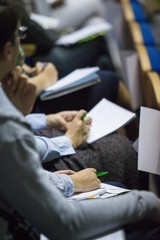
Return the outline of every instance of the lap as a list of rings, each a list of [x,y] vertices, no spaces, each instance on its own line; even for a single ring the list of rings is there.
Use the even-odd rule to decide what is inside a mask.
[[[47,170],[54,171],[62,169],[71,169],[75,171],[81,170],[85,168],[96,168],[97,172],[106,171],[109,173],[101,177],[101,182],[113,181],[120,182],[124,184],[129,188],[138,188],[139,180],[137,168],[137,155],[132,146],[132,144],[126,137],[121,135],[117,133],[115,133],[108,136],[102,138],[95,142],[91,144],[84,143],[81,147],[76,150],[76,154],[69,156],[63,157],[59,159],[46,163],[44,166]],[[48,137],[58,136],[60,132],[52,130],[54,131],[39,132],[39,134],[44,135]]]

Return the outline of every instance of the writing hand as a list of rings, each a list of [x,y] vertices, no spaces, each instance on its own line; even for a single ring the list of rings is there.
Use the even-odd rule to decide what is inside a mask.
[[[96,169],[92,168],[89,168],[82,170],[74,174],[69,176],[73,182],[74,184],[74,192],[85,192],[97,189],[98,188],[100,188],[101,181],[97,178],[96,173]]]

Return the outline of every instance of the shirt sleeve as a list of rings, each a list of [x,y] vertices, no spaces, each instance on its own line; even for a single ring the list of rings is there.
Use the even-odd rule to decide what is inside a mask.
[[[44,162],[50,161],[61,157],[64,156],[75,154],[75,151],[68,137],[64,136],[61,136],[52,138],[48,138],[39,136],[35,136],[37,151],[39,152],[41,161]]]
[[[72,195],[74,192],[74,185],[70,177],[65,174],[58,174],[54,173],[44,170],[44,175],[49,179],[50,183],[57,187],[57,189],[59,189],[63,194],[63,195],[67,197]]]
[[[45,114],[40,113],[36,114],[32,113],[34,114],[30,114],[25,117],[26,121],[30,126],[32,130],[35,130],[46,129],[47,126]]]

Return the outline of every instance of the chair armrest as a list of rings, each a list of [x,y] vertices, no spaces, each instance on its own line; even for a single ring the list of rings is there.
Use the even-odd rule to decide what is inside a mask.
[[[34,55],[36,51],[37,47],[35,44],[21,44],[22,47],[24,51],[25,55],[25,56],[30,57]]]

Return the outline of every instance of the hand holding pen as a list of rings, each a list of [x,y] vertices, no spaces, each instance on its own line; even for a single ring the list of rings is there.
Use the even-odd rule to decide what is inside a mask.
[[[70,139],[72,144],[75,149],[85,142],[90,132],[91,122],[92,124],[92,119],[88,116],[84,117],[84,114],[87,112],[84,110],[80,110],[75,117],[71,123],[69,128],[65,135]],[[82,121],[82,117],[84,118]]]

